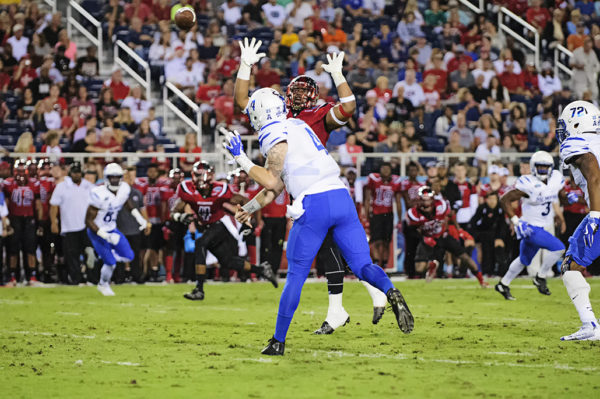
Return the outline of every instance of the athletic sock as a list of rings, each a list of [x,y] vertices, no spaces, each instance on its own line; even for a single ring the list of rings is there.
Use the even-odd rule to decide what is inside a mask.
[[[167,278],[171,277],[172,279],[173,260],[173,256],[172,255],[170,256],[166,256],[165,259],[165,264],[166,274]]]
[[[476,274],[476,278],[477,278],[480,284],[484,283],[484,279],[483,275],[481,271],[478,271]]]
[[[545,253],[544,260],[537,275],[541,278],[547,278],[548,273],[557,262],[562,256],[565,250],[554,251]]]
[[[382,268],[374,264],[363,266],[362,271],[362,280],[366,281],[371,285],[377,288],[382,292],[387,293],[391,289],[395,288],[392,283],[388,276]]]
[[[204,274],[196,274],[196,280],[197,280],[196,284],[196,288],[197,288],[201,291],[203,291],[203,286],[205,279],[206,275]]]
[[[596,322],[596,318],[593,311],[589,298],[590,286],[579,271],[566,271],[563,276],[563,282],[574,305],[579,314],[582,323]]]
[[[114,266],[109,266],[111,265],[104,264],[101,269],[100,278],[100,285],[107,285],[109,284],[114,270]]]
[[[385,307],[387,303],[387,298],[386,294],[371,285],[367,282],[361,279],[361,283],[364,285],[372,299],[373,305],[375,307]]]
[[[326,320],[333,329],[336,329],[344,324],[348,317],[347,313],[343,307],[342,302],[342,292],[337,294],[329,294],[329,305]]]
[[[510,265],[508,270],[505,275],[504,275],[500,281],[500,283],[506,286],[509,286],[512,281],[519,275],[525,266],[522,264],[519,257],[516,257]]]

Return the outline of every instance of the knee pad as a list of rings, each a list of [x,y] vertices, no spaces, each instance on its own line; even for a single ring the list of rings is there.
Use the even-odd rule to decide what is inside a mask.
[[[579,271],[574,271],[568,270],[563,275],[563,281],[568,293],[572,298],[572,293],[577,293],[586,292],[589,294],[591,287]]]

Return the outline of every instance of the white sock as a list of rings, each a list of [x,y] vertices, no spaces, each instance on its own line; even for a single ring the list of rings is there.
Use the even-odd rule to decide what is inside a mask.
[[[381,291],[375,287],[374,287],[367,282],[363,280],[361,280],[361,282],[365,287],[370,295],[372,299],[374,308],[375,307],[385,307],[387,303],[387,296]]]
[[[332,328],[336,329],[337,328],[344,324],[348,317],[348,315],[342,305],[342,300],[343,293],[337,294],[329,294],[329,305],[326,320]]]
[[[563,276],[563,281],[569,296],[579,314],[582,323],[597,322],[589,299],[589,295],[591,287],[579,271],[566,271]]]
[[[112,266],[104,264],[101,269],[100,278],[100,285],[107,285],[109,284],[114,270],[114,266]]]
[[[541,278],[547,278],[548,273],[561,257],[563,256],[564,250],[557,250],[559,251],[546,252],[544,255],[544,261],[539,270],[538,275]]]
[[[500,282],[505,286],[509,286],[512,281],[520,274],[525,266],[522,264],[519,257],[516,257],[510,265],[508,270],[504,276],[502,278]]]

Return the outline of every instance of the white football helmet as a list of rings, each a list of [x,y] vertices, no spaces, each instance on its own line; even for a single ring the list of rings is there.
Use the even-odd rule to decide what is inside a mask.
[[[568,137],[572,135],[579,135],[585,133],[596,133],[600,132],[600,110],[594,105],[586,101],[575,101],[567,105],[562,112],[557,122],[556,131],[556,136],[559,143],[561,143]]]
[[[533,154],[530,160],[530,164],[531,174],[540,180],[546,182],[552,172],[554,165],[554,161],[552,157],[548,152],[542,151],[538,151]]]
[[[122,183],[123,175],[123,170],[119,164],[115,163],[108,163],[104,169],[104,182],[107,188],[112,191],[117,191]]]
[[[272,122],[285,120],[287,117],[287,111],[284,98],[275,90],[270,88],[263,88],[254,92],[249,99],[248,104],[246,108],[246,112],[253,128],[258,131],[264,126]]]

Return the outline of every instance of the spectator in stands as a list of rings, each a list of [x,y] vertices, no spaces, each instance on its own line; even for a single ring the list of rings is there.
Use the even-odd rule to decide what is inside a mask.
[[[485,175],[486,168],[488,160],[493,160],[497,158],[500,154],[500,149],[497,144],[497,140],[494,135],[490,134],[482,143],[478,145],[475,154],[475,158],[476,162],[473,163],[478,165],[481,171],[480,175]]]
[[[140,125],[134,137],[133,146],[134,149],[139,152],[154,152],[156,145],[156,138],[150,130],[149,124],[147,119],[144,119]]]
[[[17,107],[17,119],[21,121],[26,120],[30,118],[35,108],[36,101],[33,95],[33,93],[30,87],[27,87],[23,92],[23,96],[20,100]]]
[[[347,42],[347,37],[345,32],[341,28],[337,27],[332,23],[329,23],[326,31],[323,34],[322,32],[324,44],[328,46],[331,45],[335,46],[339,48],[343,48]],[[377,36],[373,36],[374,38]]]
[[[581,13],[578,9],[574,9],[576,10],[571,11],[569,18],[571,18],[565,23],[566,28],[566,32],[565,33],[567,37],[570,35],[575,34],[577,31],[577,27],[582,21]],[[585,26],[584,33],[585,35],[589,34],[589,29]]]
[[[495,137],[497,141],[497,143],[500,142],[501,137],[497,129],[496,122],[491,115],[486,113],[481,116],[478,123],[478,127],[476,128],[474,133],[475,139],[477,139],[479,143],[484,143],[489,136],[491,135]]]
[[[299,40],[298,35],[294,30],[294,26],[292,22],[287,22],[285,27],[285,31],[282,35],[282,38],[280,43],[278,43],[282,46],[289,47],[289,48]]]
[[[46,41],[44,36],[35,32],[32,37],[29,54],[32,60],[33,66],[39,66],[45,57],[51,54],[52,50],[50,46]]]
[[[115,136],[115,131],[110,127],[105,127],[101,129],[99,139],[95,145],[95,147],[101,149],[101,152],[122,152],[122,147],[118,142]],[[140,124],[140,129],[142,129],[142,124]]]
[[[182,91],[189,97],[193,97],[196,92],[198,87],[201,82],[201,77],[198,73],[193,70],[194,63],[191,57],[187,57],[185,65],[185,69],[173,77],[171,81],[175,84],[176,87]]]
[[[171,5],[169,0],[154,0],[152,7],[153,20],[158,22],[165,21],[170,21]],[[240,16],[241,18],[241,13]]]
[[[96,116],[96,105],[92,100],[88,98],[88,94],[87,89],[85,85],[80,85],[78,92],[78,96],[71,101],[70,105],[78,107],[79,114],[82,118],[86,118],[89,116]]]
[[[217,56],[216,71],[224,78],[231,78],[234,71],[236,71],[239,65],[239,61],[232,57],[232,51],[231,46],[227,45],[221,47]]]
[[[132,17],[129,28],[129,35],[127,45],[137,53],[140,57],[145,58],[144,49],[149,47],[153,40],[151,36],[147,34],[142,31],[142,20],[137,17]]]
[[[76,130],[80,127],[80,120],[82,124],[84,119],[81,119],[79,114],[78,107],[74,106],[69,106],[67,115],[63,116],[61,122],[62,130],[62,134],[66,137],[70,139],[73,135]]]
[[[524,94],[525,89],[525,85],[524,78],[522,73],[518,73],[514,71],[514,64],[511,62],[507,62],[503,71],[499,76],[502,86],[506,88],[511,95],[518,94]]]
[[[258,0],[249,0],[247,4],[242,8],[243,22],[244,24],[248,25],[249,29],[253,29],[258,26],[259,26],[263,23],[262,16],[262,10]]]
[[[415,19],[415,12],[405,12],[403,18],[398,24],[397,29],[397,33],[400,38],[405,45],[409,45],[416,37],[423,35],[423,33],[421,30],[420,25]]]
[[[42,33],[44,36],[47,43],[48,43],[53,49],[58,41],[58,35],[62,28],[61,22],[62,18],[62,14],[59,12],[57,12],[52,15],[50,22],[44,29]]]
[[[235,0],[228,0],[222,4],[219,10],[222,14],[222,18],[227,25],[234,25],[239,24],[242,18],[241,6],[237,5]]]
[[[593,49],[593,43],[591,37],[586,37],[584,41],[584,45],[573,51],[573,55],[570,60],[570,65],[573,70],[572,80],[573,90],[577,97],[582,97],[585,91],[590,90],[593,98],[598,98],[598,94],[597,75],[600,70],[600,63]]]
[[[96,56],[96,46],[91,45],[86,48],[86,55],[81,57],[77,59],[76,68],[76,74],[83,77],[88,78],[93,78],[99,75],[99,64],[98,60]]]
[[[540,35],[544,30],[546,25],[551,19],[550,13],[546,7],[541,7],[542,0],[532,0],[531,5],[527,10],[526,15],[526,19],[528,23],[535,27]]]
[[[571,52],[578,48],[584,46],[584,40],[587,36],[585,32],[585,24],[581,21],[577,23],[577,24],[575,33],[571,34],[567,37],[567,47]]]
[[[356,166],[357,162],[357,157],[351,154],[362,153],[364,149],[359,145],[356,144],[356,134],[349,134],[346,138],[346,142],[338,147],[338,151],[340,155],[340,164],[343,166]]]
[[[416,80],[416,75],[414,70],[408,69],[405,73],[405,79],[397,83],[394,87],[393,91],[398,98],[400,93],[399,93],[398,89],[403,86],[403,94],[404,98],[410,100],[413,106],[416,107],[422,105],[425,99],[423,90]]]
[[[451,137],[454,131],[458,132],[460,141],[459,145],[466,149],[466,151],[470,151],[474,149],[474,137],[473,132],[466,124],[466,116],[464,111],[458,111],[456,118],[456,125],[451,128],[449,132]]]
[[[128,95],[130,90],[129,86],[123,82],[122,77],[122,73],[120,69],[116,68],[111,75],[111,78],[104,82],[104,87],[107,87],[111,89],[114,97],[115,101],[120,102],[125,99]]]
[[[30,42],[29,38],[23,35],[23,26],[19,24],[15,24],[13,28],[13,36],[9,37],[7,41],[12,47],[12,56],[18,61],[27,54],[27,50]]]
[[[470,87],[474,85],[475,81],[471,73],[468,68],[468,63],[461,61],[457,70],[450,73],[451,89],[455,92],[457,92],[459,88]]]
[[[436,119],[435,126],[435,132],[436,136],[443,138],[447,141],[449,137],[450,130],[456,123],[456,116],[451,106],[446,105],[442,109],[442,114]]]
[[[92,130],[99,134],[100,132],[97,126],[97,119],[93,116],[89,116],[85,121],[84,126],[78,128],[73,134],[71,138],[72,143],[76,143],[77,141],[82,140],[88,135],[88,131]]]
[[[115,124],[119,126],[121,130],[127,131],[131,136],[137,130],[138,124],[132,119],[131,111],[129,107],[121,107],[117,116],[114,120]]]
[[[65,49],[63,54],[73,62],[77,61],[76,60],[77,52],[77,47],[75,42],[70,40],[66,29],[62,29],[59,33],[58,37],[58,41],[55,46],[57,50],[60,46],[64,46]]]
[[[41,149],[41,153],[52,154],[56,155],[62,153],[62,150],[59,144],[60,138],[60,132],[55,130],[49,130],[44,140],[44,144]]]
[[[542,37],[548,44],[548,48],[554,48],[558,44],[563,44],[567,36],[567,32],[563,29],[563,21],[564,15],[562,9],[556,8],[553,12],[552,20],[547,24]]]
[[[512,139],[514,144],[519,152],[523,152],[527,151],[528,145],[528,135],[526,119],[525,117],[520,117],[515,120],[515,125],[510,129],[509,133]]]
[[[185,54],[185,50],[182,44],[178,44],[175,48],[173,55],[169,57],[165,54],[164,59],[166,60],[164,70],[165,79],[170,80],[177,77],[185,68],[185,62],[187,58]]]
[[[595,16],[595,12],[594,3],[589,0],[578,0],[575,4],[575,8],[581,12],[582,18],[585,21],[589,21]]]
[[[498,76],[501,76],[505,71],[509,65],[512,65],[512,69],[511,73],[518,75],[522,74],[521,67],[518,62],[514,60],[512,50],[509,48],[505,48],[501,53],[500,58],[493,63],[495,69]]]
[[[36,151],[34,144],[33,137],[32,133],[27,131],[21,134],[18,139],[15,145],[14,150],[15,153],[35,153]]]
[[[11,78],[9,74],[5,72],[4,71],[4,67],[2,59],[0,59],[0,93],[5,93],[8,89],[8,88],[11,83]]]
[[[60,130],[62,126],[62,115],[60,111],[59,113],[60,108],[58,104],[53,104],[50,99],[44,99],[43,102],[43,107],[44,115],[43,113],[44,123],[46,130],[50,130],[54,129],[56,130]]]
[[[207,83],[199,85],[196,95],[196,102],[200,104],[200,109],[202,112],[204,125],[208,125],[209,117],[210,113],[214,110],[214,101],[219,95],[221,91],[221,87],[219,83],[217,75],[213,73],[210,73],[207,78]]]
[[[184,145],[180,147],[179,152],[183,154],[199,154],[202,152],[202,148],[198,146],[196,133],[190,132],[185,135]],[[179,166],[184,172],[188,177],[190,174],[194,163],[200,161],[200,156],[196,155],[187,155],[179,158]]]
[[[65,98],[60,95],[60,87],[56,84],[50,85],[49,94],[46,98],[52,107],[58,106],[57,110],[62,117],[63,112],[67,112],[67,103]]]
[[[152,105],[151,102],[145,99],[145,95],[143,91],[141,86],[135,86],[131,91],[129,96],[124,99],[121,106],[125,108],[128,107],[131,111],[131,115],[133,119],[136,123],[140,123],[143,119],[147,117],[149,110]]]
[[[23,56],[18,64],[18,67],[14,71],[12,79],[11,87],[18,93],[20,92],[32,82],[37,76],[35,69],[31,67],[31,62],[28,56]]]
[[[125,7],[125,14],[129,22],[135,17],[140,18],[143,23],[147,21],[152,18],[152,11],[148,5],[144,3],[140,0],[132,0],[130,4]]]
[[[260,62],[261,66],[255,75],[256,84],[262,88],[272,87],[272,86],[281,84],[280,74],[275,70],[271,68],[271,60],[268,58],[263,58]]]
[[[115,118],[118,113],[119,104],[115,100],[113,97],[113,93],[111,87],[105,87],[101,90],[97,107],[97,115],[100,120],[104,120],[106,118]]]
[[[216,115],[216,119],[217,123],[225,123],[226,125],[230,125],[233,123],[234,111],[234,100],[233,96],[234,92],[234,84],[232,79],[227,79],[223,85],[223,93],[215,99],[214,103],[214,107]]]
[[[283,6],[277,4],[277,0],[269,0],[268,2],[262,5],[263,19],[266,25],[274,29],[281,29],[287,17],[287,13]]]

